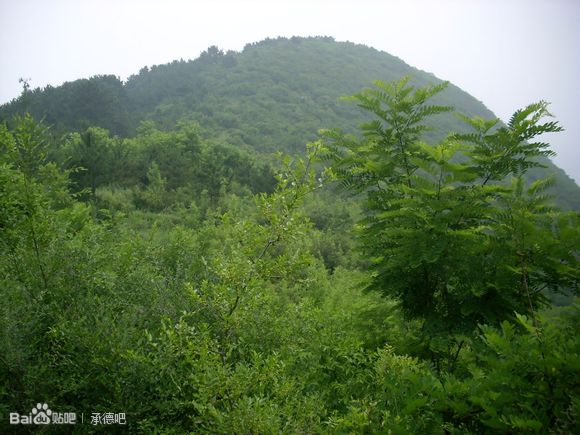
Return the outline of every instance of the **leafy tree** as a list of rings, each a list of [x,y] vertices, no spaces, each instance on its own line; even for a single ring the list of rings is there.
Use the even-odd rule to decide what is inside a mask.
[[[0,359],[1,394],[3,403],[8,391],[14,391],[8,398],[12,405],[28,396],[30,385],[34,385],[31,392],[39,392],[43,388],[34,381],[42,376],[42,371],[30,372],[26,369],[42,360],[49,347],[47,336],[55,322],[55,314],[61,310],[66,303],[65,291],[59,285],[62,264],[58,254],[60,248],[75,232],[82,228],[88,217],[87,208],[79,204],[74,205],[68,191],[68,174],[59,170],[53,163],[46,161],[48,142],[46,127],[35,122],[30,115],[15,118],[13,130],[0,127],[0,273],[3,278],[0,282],[0,293],[2,297],[0,323],[2,355]]]
[[[86,188],[90,190],[92,196],[94,197],[97,187],[112,179],[115,173],[115,168],[120,162],[119,156],[114,156],[114,141],[109,136],[109,132],[101,128],[91,127],[81,134],[71,134],[68,138],[68,142],[65,146],[64,152],[68,155],[69,159],[68,164],[73,168],[79,168],[74,174],[73,179],[81,190]]]
[[[434,146],[422,142],[422,136],[428,129],[425,123],[429,117],[449,111],[450,107],[429,104],[430,99],[445,88],[446,84],[415,88],[405,78],[397,82],[375,82],[375,88],[365,90],[349,98],[378,118],[361,126],[363,137],[359,138],[336,131],[326,131],[334,171],[342,187],[366,196],[365,208],[366,216],[358,225],[362,250],[373,262],[373,278],[369,288],[397,298],[407,317],[424,319],[424,331],[429,338],[437,362],[442,354],[451,369],[465,341],[461,334],[472,335],[479,323],[496,324],[518,312],[532,315],[537,307],[546,301],[541,291],[548,288],[558,292],[578,284],[578,265],[575,250],[552,249],[560,243],[569,246],[561,239],[562,229],[553,227],[557,222],[567,227],[565,220],[543,204],[544,197],[538,195],[547,184],[539,181],[530,187],[527,196],[523,197],[522,176],[528,168],[538,165],[535,157],[551,155],[544,142],[531,142],[539,134],[561,130],[556,122],[540,123],[547,113],[545,103],[533,104],[515,113],[507,126],[493,129],[499,121],[485,121],[479,118],[469,119],[469,124],[477,130],[472,134],[452,134]],[[512,188],[501,183],[508,173],[518,177]],[[542,263],[542,255],[553,259]]]
[[[148,207],[158,211],[162,209],[167,202],[167,180],[163,178],[158,166],[154,161],[147,172],[147,178],[148,182],[145,191],[141,194]]]

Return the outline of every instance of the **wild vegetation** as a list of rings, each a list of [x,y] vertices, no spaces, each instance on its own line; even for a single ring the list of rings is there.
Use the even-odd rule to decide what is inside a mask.
[[[73,125],[64,117],[52,127],[28,114],[16,115],[0,126],[0,426],[9,431],[7,414],[42,401],[63,412],[125,412],[129,431],[140,433],[573,433],[578,429],[580,344],[577,338],[580,228],[578,212],[558,209],[548,189],[555,179],[534,179],[551,152],[541,135],[561,130],[543,101],[517,111],[506,125],[470,112],[450,126],[444,114],[454,110],[447,83],[417,84],[408,78],[378,82],[348,98],[362,108],[360,129],[337,122],[307,144],[305,152],[273,156],[263,133],[237,144],[234,128],[220,130],[225,114],[239,125],[238,138],[251,126],[230,107],[217,105],[203,118],[175,119],[144,108],[189,91],[180,90],[180,80],[197,89],[189,77],[166,81],[176,90],[141,95],[141,114],[135,114],[127,98],[127,114],[149,118],[112,134],[102,125]],[[240,54],[210,50],[194,63],[201,72],[207,64],[234,69],[246,60]],[[44,99],[42,92],[26,90],[16,103],[33,107]],[[280,48],[275,41],[245,49],[258,58]],[[287,45],[335,46],[329,40],[286,40]],[[153,72],[144,71],[120,88],[127,92]],[[79,434],[99,429],[87,424],[74,427]],[[273,118],[262,118],[276,128],[285,128]],[[221,93],[207,91],[206,103]]]
[[[31,88],[29,83],[21,96],[0,108],[0,120],[9,122],[13,115],[28,112],[52,126],[51,131],[57,141],[62,134],[74,131],[81,133],[89,127],[101,127],[109,131],[112,136],[135,137],[143,121],[152,121],[157,129],[169,133],[184,124],[197,124],[201,138],[251,151],[269,154],[280,151],[291,154],[302,153],[306,143],[318,139],[318,129],[339,127],[347,133],[355,134],[360,124],[366,121],[365,115],[354,106],[340,102],[340,97],[353,94],[370,85],[374,80],[393,81],[409,75],[414,86],[442,83],[436,76],[411,67],[398,58],[365,46],[335,41],[330,37],[278,39],[246,45],[242,52],[224,52],[216,47],[210,47],[195,60],[177,60],[169,64],[144,67],[124,83],[115,76],[98,76],[66,83],[59,87]],[[550,189],[559,205],[568,209],[580,210],[580,188],[548,159],[543,159],[544,168],[529,171],[525,178],[529,181],[554,175],[554,186]],[[469,117],[479,116],[489,119],[496,117],[482,103],[450,83],[445,90],[433,97],[433,104],[453,107],[458,112]],[[442,139],[450,131],[467,133],[467,125],[451,111],[425,121],[434,129],[424,132],[423,140],[432,144]]]

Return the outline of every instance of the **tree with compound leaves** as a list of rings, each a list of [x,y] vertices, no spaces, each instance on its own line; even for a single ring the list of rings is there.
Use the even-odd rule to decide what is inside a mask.
[[[481,323],[495,324],[518,313],[530,314],[547,300],[542,292],[578,288],[578,265],[573,246],[561,237],[564,232],[570,233],[572,216],[565,216],[546,205],[547,196],[542,193],[547,182],[539,181],[525,189],[523,176],[529,168],[541,165],[538,158],[553,155],[546,143],[533,140],[539,135],[562,130],[556,122],[541,122],[549,113],[545,102],[533,104],[515,113],[507,126],[501,126],[498,120],[487,121],[481,118],[465,119],[474,131],[468,134],[450,133],[445,139],[433,145],[423,142],[423,135],[429,128],[424,121],[438,114],[451,111],[451,107],[430,104],[431,98],[445,89],[447,83],[417,88],[409,84],[409,77],[393,83],[375,82],[375,86],[349,98],[376,118],[361,126],[362,137],[346,135],[337,130],[324,131],[334,173],[342,188],[364,195],[366,216],[357,226],[362,250],[372,263],[372,278],[369,288],[397,299],[407,317],[424,319],[423,327],[434,355],[445,355],[450,368],[463,344],[463,337],[470,336]],[[510,175],[514,177],[512,185],[503,182]]]

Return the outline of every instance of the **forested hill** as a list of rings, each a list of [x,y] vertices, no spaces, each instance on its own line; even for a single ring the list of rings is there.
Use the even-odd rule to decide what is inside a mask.
[[[249,144],[261,149],[302,149],[304,142],[315,137],[319,128],[333,126],[354,129],[364,118],[356,108],[338,100],[341,96],[350,95],[378,79],[388,81],[410,74],[418,84],[440,81],[433,76],[411,67],[396,57],[365,46],[335,41],[331,38],[280,38],[247,45],[242,52],[223,52],[216,47],[211,47],[194,60],[173,62],[168,64],[143,68],[124,83],[114,76],[97,76],[68,83],[58,87],[37,88],[0,108],[0,120],[16,112],[28,110],[36,117],[45,117],[46,122],[66,131],[97,125],[121,136],[132,135],[141,120],[152,119],[169,129],[181,118],[197,120],[203,128],[223,131],[234,144]],[[454,85],[445,92],[444,100],[469,116],[477,114],[489,117],[494,116],[482,104]],[[450,118],[449,123],[460,124]]]
[[[79,130],[95,125],[103,127],[120,136],[133,136],[142,120],[153,120],[161,129],[172,129],[179,120],[196,121],[206,135],[219,138],[230,144],[266,152],[278,150],[293,152],[303,149],[304,143],[315,138],[320,128],[337,127],[353,132],[365,118],[355,106],[339,100],[341,96],[350,95],[378,79],[388,81],[410,74],[417,85],[441,81],[431,74],[416,69],[395,57],[368,47],[347,42],[337,42],[328,37],[271,39],[248,45],[240,52],[224,52],[212,46],[194,60],[173,62],[168,64],[143,68],[124,83],[114,76],[97,76],[68,83],[58,87],[29,90],[18,98],[0,108],[0,121],[25,110],[53,125],[56,132]],[[452,84],[433,103],[453,106],[457,111],[469,116],[480,115],[487,118],[495,116],[483,104]],[[559,202],[567,207],[580,209],[580,188],[561,170],[549,162],[547,172],[556,174]],[[463,129],[463,125],[452,113],[436,117],[434,134]],[[533,178],[545,175],[545,170],[532,174]]]

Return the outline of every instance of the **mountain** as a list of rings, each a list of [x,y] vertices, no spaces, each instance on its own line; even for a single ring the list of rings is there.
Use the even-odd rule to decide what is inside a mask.
[[[353,105],[340,100],[341,96],[350,95],[371,84],[373,80],[391,81],[409,74],[417,85],[441,82],[435,76],[412,67],[396,57],[365,46],[346,42],[337,42],[328,37],[301,38],[300,37],[271,39],[248,45],[240,52],[224,52],[212,46],[196,59],[143,68],[124,83],[114,76],[97,76],[43,89],[28,90],[17,99],[0,107],[0,121],[9,119],[13,114],[27,110],[37,118],[44,117],[46,122],[53,125],[55,132],[83,129],[92,125],[101,126],[120,136],[133,136],[142,120],[152,120],[160,129],[171,130],[181,120],[196,121],[205,135],[218,138],[229,144],[262,152],[282,151],[295,152],[302,149],[305,143],[316,138],[319,128],[339,127],[353,133],[366,116]],[[551,161],[546,161],[547,168],[532,173],[532,178],[555,174],[558,200],[563,207],[580,210],[580,187]],[[451,84],[433,103],[454,106],[457,111],[470,116],[494,117],[493,113],[472,96]],[[450,130],[461,131],[466,127],[456,116],[447,114],[436,117],[430,139],[434,140]]]

